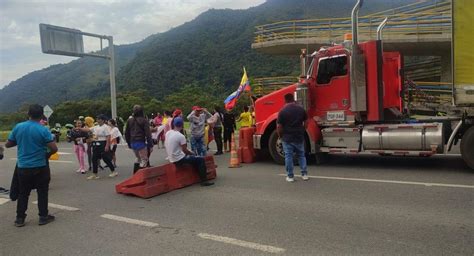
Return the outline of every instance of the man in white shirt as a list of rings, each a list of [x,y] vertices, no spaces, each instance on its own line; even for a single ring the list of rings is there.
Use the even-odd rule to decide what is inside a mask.
[[[180,131],[183,127],[183,120],[180,116],[173,119],[173,124],[174,128],[166,133],[165,137],[165,146],[169,161],[177,165],[188,164],[197,167],[201,181],[201,186],[210,186],[215,183],[207,181],[207,171],[204,158],[196,156],[190,151],[187,148],[186,138]]]

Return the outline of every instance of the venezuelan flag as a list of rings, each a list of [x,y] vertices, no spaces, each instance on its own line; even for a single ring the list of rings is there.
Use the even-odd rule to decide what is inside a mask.
[[[225,106],[226,109],[230,110],[235,107],[236,103],[240,96],[244,91],[250,91],[251,89],[248,77],[246,71],[245,67],[243,68],[244,72],[244,73],[242,77],[241,82],[238,88],[238,89],[228,96],[224,102]]]

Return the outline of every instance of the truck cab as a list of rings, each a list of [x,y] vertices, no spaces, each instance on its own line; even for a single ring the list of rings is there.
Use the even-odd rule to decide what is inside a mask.
[[[450,149],[454,141],[461,139],[461,153],[468,166],[474,169],[474,119],[472,115],[472,107],[463,108],[458,116],[441,119],[415,120],[408,116],[402,95],[404,91],[403,58],[399,52],[384,52],[381,36],[385,21],[379,26],[378,39],[359,43],[357,37],[357,20],[358,10],[363,3],[359,0],[352,11],[352,35],[347,36],[343,43],[321,48],[310,55],[302,51],[301,60],[302,71],[299,82],[259,98],[255,103],[256,131],[253,137],[255,149],[267,149],[274,161],[284,165],[284,154],[276,130],[276,122],[279,110],[284,106],[284,94],[294,93],[296,101],[308,112],[306,136],[306,148],[308,154],[323,155],[329,153],[341,153],[352,154],[367,153],[383,155],[426,156],[445,153]]]

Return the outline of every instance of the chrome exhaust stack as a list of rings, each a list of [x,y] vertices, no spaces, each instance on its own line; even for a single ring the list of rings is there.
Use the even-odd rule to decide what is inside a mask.
[[[359,11],[362,6],[363,2],[363,0],[358,0],[352,11],[351,17],[352,27],[352,37],[353,49],[355,45],[355,47],[358,48],[358,19]]]
[[[377,40],[382,40],[382,34],[383,30],[385,27],[387,23],[388,19],[388,17],[386,17],[381,23],[378,27],[377,30]]]
[[[363,0],[358,0],[352,11],[351,19],[352,23],[352,44],[350,69],[351,83],[350,89],[351,99],[351,111],[356,112],[356,119],[360,121],[361,117],[360,112],[363,112],[367,110],[366,93],[365,65],[364,56],[360,53],[358,35],[358,17],[359,11],[363,4]]]

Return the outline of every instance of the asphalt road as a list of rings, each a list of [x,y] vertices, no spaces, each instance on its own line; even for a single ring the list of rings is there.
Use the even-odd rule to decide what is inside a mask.
[[[228,168],[229,154],[215,157],[218,167],[218,177],[214,186],[204,188],[197,185],[174,191],[147,200],[114,193],[114,185],[130,176],[133,162],[132,153],[121,145],[118,150],[119,177],[107,178],[107,170],[100,172],[101,180],[87,181],[85,175],[76,174],[77,164],[70,144],[60,144],[60,161],[51,161],[52,177],[50,192],[50,212],[57,217],[56,221],[45,226],[38,226],[36,205],[30,203],[27,225],[21,228],[13,227],[16,203],[0,198],[0,255],[220,255],[474,255],[474,172],[465,167],[459,155],[425,158],[414,158],[363,156],[333,156],[323,165],[309,167],[310,181],[302,181],[298,176],[295,183],[287,183],[284,178],[284,168],[267,161],[244,165],[236,170]],[[15,161],[15,150],[7,150],[5,159],[0,162],[0,186],[9,187]],[[152,165],[165,164],[165,151],[155,149],[152,158]],[[37,200],[34,192],[29,201]]]

